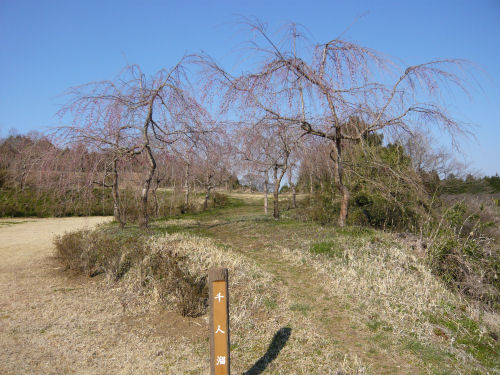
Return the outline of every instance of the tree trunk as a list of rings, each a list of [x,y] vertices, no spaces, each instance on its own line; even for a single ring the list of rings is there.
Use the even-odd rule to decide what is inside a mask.
[[[205,197],[204,201],[203,210],[207,210],[208,206],[208,201],[210,197],[210,193],[212,186],[212,177],[211,175],[207,175],[205,179]]]
[[[157,190],[159,187],[159,183],[161,182],[160,178],[157,177],[153,186],[152,193],[154,201],[154,209],[155,217],[158,217],[159,215],[159,205],[157,195]]]
[[[22,172],[20,176],[20,189],[23,190],[24,190],[25,185],[25,181],[27,174],[27,167],[24,165],[23,164]]]
[[[113,161],[113,177],[112,190],[114,218],[119,223],[122,228],[125,226],[125,222],[122,218],[120,206],[119,187],[119,179],[117,167],[118,162],[116,158]]]
[[[341,139],[337,138],[335,142],[335,146],[333,151],[331,155],[333,161],[334,169],[333,167],[334,181],[335,185],[339,192],[341,196],[340,212],[339,213],[338,224],[341,228],[345,226],[348,213],[348,206],[350,195],[348,188],[344,185],[343,180],[343,175],[342,150]]]
[[[348,214],[348,205],[350,196],[350,192],[349,191],[345,185],[341,185],[340,189],[341,191],[342,197],[339,216],[338,222],[339,226],[344,227],[345,225]]]
[[[210,193],[211,187],[207,187],[205,193],[205,197],[204,201],[203,210],[207,210],[208,208],[208,201],[210,197]]]
[[[292,193],[292,207],[294,208],[298,207],[296,205],[296,191],[295,184],[292,183],[292,168],[290,165],[288,172],[288,182],[290,190]]]
[[[186,166],[185,181],[185,199],[184,203],[187,210],[188,204],[189,206],[190,187],[189,183],[190,175],[190,164],[189,162]]]
[[[172,216],[173,203],[176,201],[176,181],[174,177],[174,173],[173,164],[171,167],[171,186],[173,190],[172,191],[172,196],[170,200],[169,211],[169,216]]]
[[[149,224],[148,203],[148,196],[151,185],[152,180],[156,169],[156,163],[149,145],[147,145],[143,148],[145,149],[149,164],[149,171],[147,177],[144,182],[141,193],[141,206],[142,216],[140,222],[140,228],[147,228]]]
[[[273,210],[273,216],[275,220],[279,219],[279,187],[280,183],[278,180],[278,168],[276,165],[274,168],[274,190],[273,195],[274,199]]]
[[[310,192],[311,196],[314,192],[313,179],[313,174],[311,170],[309,173]]]
[[[265,190],[264,205],[264,212],[267,216],[268,212],[268,183],[267,174],[264,183]]]

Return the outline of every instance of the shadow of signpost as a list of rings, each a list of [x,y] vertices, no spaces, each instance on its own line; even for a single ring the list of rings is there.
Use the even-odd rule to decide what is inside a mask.
[[[291,334],[291,328],[285,327],[277,331],[272,340],[265,354],[247,371],[242,374],[245,375],[257,375],[261,374],[274,359],[276,359],[279,353],[283,348],[286,344]]]

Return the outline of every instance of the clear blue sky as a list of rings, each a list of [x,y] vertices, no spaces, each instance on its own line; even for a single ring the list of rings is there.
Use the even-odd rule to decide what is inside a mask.
[[[472,103],[458,96],[453,104],[459,117],[476,125],[477,140],[463,140],[463,150],[472,167],[486,174],[500,173],[500,0],[454,1],[450,0],[388,1],[259,1],[173,1],[145,0],[141,1],[47,0],[42,1],[0,0],[0,136],[6,136],[11,128],[23,133],[32,130],[42,130],[58,124],[55,114],[63,100],[59,95],[69,87],[91,81],[113,78],[126,63],[138,63],[147,74],[170,66],[186,53],[205,51],[230,68],[235,60],[235,49],[247,36],[238,32],[237,19],[242,16],[256,16],[274,28],[290,21],[304,24],[317,42],[324,42],[339,34],[357,17],[366,13],[347,33],[347,38],[400,59],[410,65],[440,57],[468,59],[480,65],[489,75],[477,75],[484,92],[474,90]]]

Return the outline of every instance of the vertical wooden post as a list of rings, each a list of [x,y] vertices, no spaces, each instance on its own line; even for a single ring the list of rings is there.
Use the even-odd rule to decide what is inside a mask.
[[[209,288],[209,303],[210,315],[209,319],[210,333],[210,375],[230,375],[230,347],[229,324],[229,305],[228,270],[225,268],[215,268],[209,270],[208,278]]]

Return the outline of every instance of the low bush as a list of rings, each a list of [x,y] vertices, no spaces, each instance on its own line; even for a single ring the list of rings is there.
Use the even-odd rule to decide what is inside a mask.
[[[227,206],[230,202],[229,203],[229,198],[227,195],[220,193],[216,192],[211,195],[212,208],[218,208]]]
[[[170,250],[164,251],[160,249],[155,251],[151,251],[140,261],[141,275],[141,284],[144,286],[152,286],[156,289],[159,298],[162,303],[170,304],[174,305],[179,313],[184,316],[196,317],[204,314],[207,308],[208,290],[206,284],[206,275],[200,274],[194,275],[189,273],[186,266],[187,259],[185,256],[181,256]]]
[[[94,189],[89,192],[80,192],[76,190],[69,190],[62,192],[58,192],[46,190],[39,190],[28,188],[23,189],[15,188],[0,188],[0,217],[40,217],[89,216],[105,216],[113,214],[113,205],[110,189]]]
[[[144,256],[145,250],[143,244],[144,236],[134,231],[121,231],[115,227],[104,227],[94,230],[82,230],[68,233],[64,235],[56,237],[54,241],[57,256],[66,267],[89,276],[95,276],[102,273],[107,274],[116,280],[124,276],[131,267],[133,263],[139,261]]]
[[[414,208],[414,203],[406,199],[401,199],[389,200],[379,195],[362,192],[353,195],[350,201],[350,211],[347,222],[351,225],[367,225],[375,228],[386,229],[393,229],[414,231],[419,222],[419,218]]]
[[[427,254],[427,259],[434,273],[444,280],[448,286],[461,292],[466,295],[483,302],[495,308],[500,308],[500,255],[489,238],[485,234],[485,224],[481,222],[480,216],[476,213],[471,212],[465,203],[459,202],[444,211],[442,218],[439,223],[430,222],[424,233],[429,237],[430,243]]]
[[[152,246],[145,234],[133,229],[121,230],[115,227],[102,226],[95,230],[84,230],[68,233],[55,239],[56,254],[60,261],[68,268],[92,277],[104,272],[112,282],[123,278],[133,268],[139,269],[139,284],[143,289],[155,290],[161,302],[171,306],[184,316],[197,317],[205,312],[208,293],[206,286],[206,275],[190,274],[186,267],[187,258],[177,254],[171,250],[156,246]]]
[[[396,203],[398,200],[389,200],[379,195],[360,192],[352,195],[349,204],[349,214],[347,218],[347,224],[355,226],[368,226],[373,228],[399,230],[414,231],[418,226],[420,219],[419,215],[414,207],[415,202],[410,202],[406,200],[401,200],[402,203]],[[313,195],[301,200],[299,209],[296,215],[301,219],[314,221],[323,225],[337,222],[340,209],[340,202],[332,200],[332,192],[317,192]]]
[[[193,204],[189,204],[181,203],[178,207],[180,214],[192,213],[196,212],[196,208]]]
[[[340,203],[332,200],[331,193],[316,191],[314,195],[308,196],[299,201],[299,207],[293,214],[293,216],[301,220],[309,221],[313,221],[324,225],[336,222],[340,209]]]

